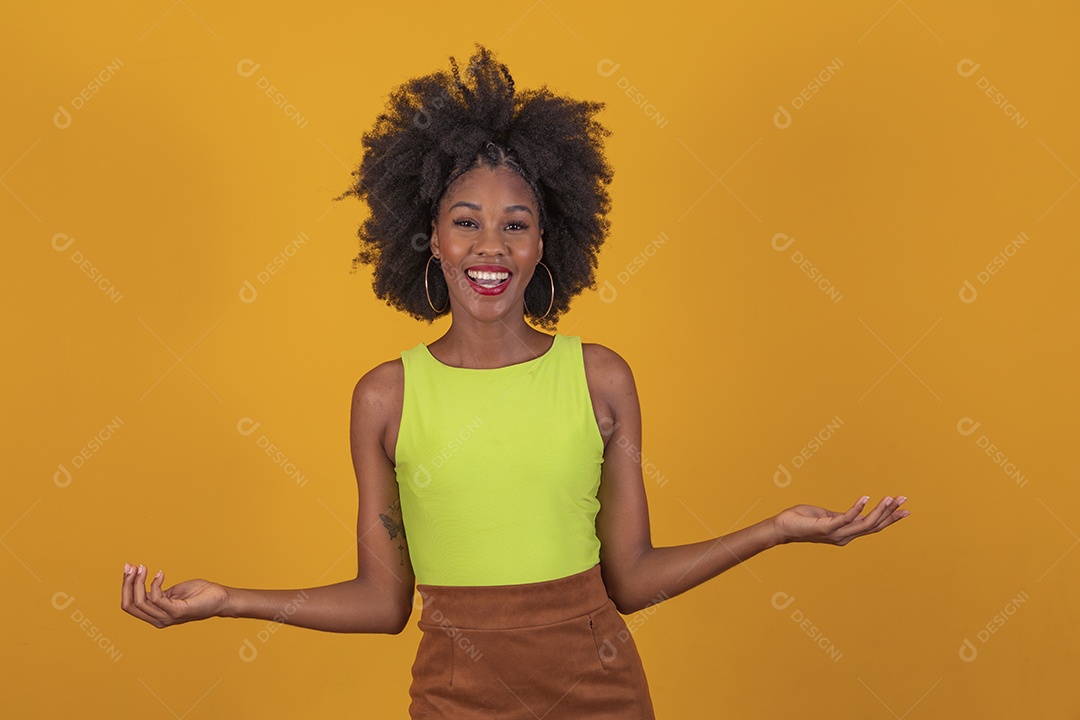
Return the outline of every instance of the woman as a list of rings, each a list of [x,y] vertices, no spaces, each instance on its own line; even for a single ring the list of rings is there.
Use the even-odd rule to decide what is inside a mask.
[[[366,373],[354,389],[351,422],[352,453],[359,490],[357,578],[308,590],[299,604],[296,590],[250,590],[193,579],[164,589],[160,570],[146,590],[146,569],[125,564],[122,609],[158,628],[213,616],[259,618],[333,632],[401,633],[409,620],[415,589],[424,601],[418,625],[424,632],[413,668],[410,714],[415,718],[455,717],[653,718],[648,685],[637,650],[621,617],[695,587],[766,548],[795,541],[842,545],[907,517],[903,497],[884,498],[864,517],[865,496],[843,514],[801,504],[729,535],[684,546],[652,547],[640,459],[641,418],[631,369],[616,352],[576,337],[540,332],[525,321],[551,329],[577,293],[595,286],[596,255],[608,231],[610,169],[602,153],[605,129],[592,117],[603,105],[558,97],[545,88],[516,94],[510,72],[479,45],[462,79],[458,68],[411,80],[392,94],[387,108],[364,138],[365,153],[348,194],[367,200],[371,213],[360,229],[361,251],[354,262],[373,265],[375,293],[390,305],[428,322],[449,312],[451,327],[429,346],[422,343]]]

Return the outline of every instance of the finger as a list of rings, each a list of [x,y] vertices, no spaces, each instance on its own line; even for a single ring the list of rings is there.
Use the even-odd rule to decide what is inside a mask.
[[[837,516],[841,521],[836,525],[837,529],[851,525],[853,522],[858,521],[870,498],[869,495],[863,495],[863,497],[855,501],[855,504],[850,507],[847,513]]]
[[[147,598],[148,605],[158,612],[163,621],[167,625],[175,623],[176,617],[174,611],[174,602],[170,596],[162,591],[164,576],[163,571],[159,570],[152,581]]]
[[[893,506],[893,511],[885,515],[867,534],[871,532],[879,532],[883,529],[907,516],[910,512],[905,509],[901,510],[900,507],[908,499],[904,496],[898,496]]]
[[[845,541],[849,541],[854,538],[859,536],[872,534],[881,531],[881,530],[908,515],[910,511],[898,509],[900,505],[907,501],[907,497],[903,496],[897,496],[894,502],[887,507],[892,512],[883,512],[879,518],[872,524],[867,525],[855,532],[845,536]]]
[[[121,608],[125,611],[129,611],[133,595],[132,582],[133,567],[129,563],[125,563],[121,594]]]
[[[818,518],[820,533],[827,539],[856,520],[869,498],[869,496],[862,496],[850,509],[843,513],[836,512],[822,509],[829,516]]]
[[[867,529],[875,526],[892,506],[893,498],[886,496],[881,500],[869,514],[856,520],[848,525],[838,530],[835,536],[835,540],[842,540],[847,541],[859,535],[866,533]]]
[[[164,625],[171,621],[171,617],[161,609],[148,600],[144,583],[147,571],[145,565],[140,565],[135,577],[134,584],[134,605],[144,613]]]
[[[157,627],[162,627],[160,621],[148,614],[137,605],[135,599],[138,571],[138,567],[130,564],[126,564],[122,592],[121,606],[124,611],[139,619],[149,623]]]
[[[145,587],[145,578],[146,570],[145,566],[140,564],[135,570],[133,582],[133,601],[136,606],[141,608],[145,603],[146,598]]]
[[[867,503],[870,496],[863,496],[842,516],[848,519],[848,522],[854,521],[861,514]]]
[[[151,584],[149,599],[156,605],[159,605],[163,597],[162,587],[164,578],[163,571],[159,570]]]
[[[886,496],[879,502],[871,512],[862,519],[862,528],[872,527],[878,523],[881,519],[894,509],[894,497]]]
[[[832,511],[824,511],[829,515],[825,521],[825,525],[830,532],[834,531],[851,524],[863,511],[863,509],[866,505],[866,501],[870,499],[868,495],[863,495],[863,497],[855,501],[855,504],[848,508],[847,513],[835,513]]]

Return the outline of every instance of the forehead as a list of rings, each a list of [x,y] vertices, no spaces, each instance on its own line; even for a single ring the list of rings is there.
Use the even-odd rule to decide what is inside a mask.
[[[516,172],[504,167],[494,168],[483,166],[462,174],[447,191],[446,200],[462,200],[477,199],[483,196],[491,196],[497,203],[505,200],[507,204],[525,204],[535,207],[536,203],[530,188],[523,178]]]

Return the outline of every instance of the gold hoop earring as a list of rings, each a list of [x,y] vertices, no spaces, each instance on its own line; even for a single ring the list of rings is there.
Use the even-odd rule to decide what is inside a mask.
[[[446,306],[440,310],[433,305],[430,294],[428,279],[429,269],[432,260],[437,258],[432,254],[429,258],[425,267],[424,279],[425,283],[425,291],[427,296],[427,300],[431,308],[436,314],[440,314],[446,310],[449,305],[449,298]]]
[[[537,319],[541,319],[545,317],[549,314],[553,304],[555,288],[554,287],[553,277],[548,267],[539,260],[537,264],[543,266],[548,273],[551,286],[551,299],[547,311]],[[526,302],[524,302],[525,309],[529,314],[533,314],[529,309]]]

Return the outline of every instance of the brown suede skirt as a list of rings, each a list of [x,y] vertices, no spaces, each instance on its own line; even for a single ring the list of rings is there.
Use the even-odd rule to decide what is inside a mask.
[[[580,573],[545,582],[498,586],[449,586],[417,585],[424,605],[418,625],[423,633],[412,669],[410,716],[413,720],[485,718],[535,720],[584,719],[655,720],[646,676],[630,631],[607,594],[598,565]]]

